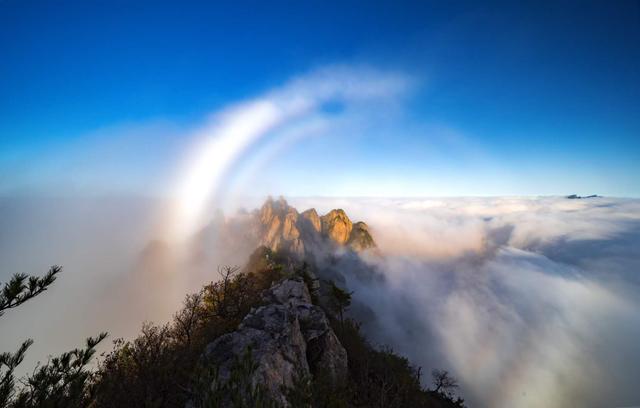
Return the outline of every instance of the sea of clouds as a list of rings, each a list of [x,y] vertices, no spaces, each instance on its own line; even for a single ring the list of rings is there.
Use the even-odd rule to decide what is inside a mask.
[[[376,343],[389,345],[429,372],[431,368],[446,368],[460,380],[460,392],[472,406],[497,407],[631,406],[640,403],[640,391],[637,387],[640,368],[640,200],[608,198],[572,199],[561,197],[535,198],[494,198],[293,200],[297,206],[344,207],[353,218],[367,221],[384,257],[370,257],[368,262],[382,272],[386,278],[383,284],[366,282],[353,278],[348,283],[356,298],[374,309],[377,319],[364,325]]]
[[[384,275],[383,281],[361,280],[349,273],[350,264],[342,265],[355,300],[373,310],[376,318],[365,322],[364,329],[375,344],[388,345],[423,368],[425,385],[433,368],[447,369],[460,380],[459,392],[472,407],[494,407],[631,406],[640,404],[640,345],[640,203],[639,199],[597,198],[571,200],[563,197],[501,197],[493,198],[292,198],[288,201],[301,211],[314,206],[321,214],[333,208],[344,208],[352,219],[368,222],[381,255],[366,256],[364,261]],[[201,258],[191,250],[188,262],[176,262],[176,248],[154,237],[158,220],[152,216],[159,203],[143,199],[42,200],[25,198],[0,200],[0,237],[1,283],[13,272],[41,273],[54,262],[66,268],[51,290],[0,319],[0,350],[15,350],[21,340],[29,336],[36,340],[23,366],[28,372],[37,361],[80,345],[85,337],[107,329],[113,338],[135,336],[144,320],[167,322],[185,294],[216,278],[216,265],[239,263],[250,249]]]

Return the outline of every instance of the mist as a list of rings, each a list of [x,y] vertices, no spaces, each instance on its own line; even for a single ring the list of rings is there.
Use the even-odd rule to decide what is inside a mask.
[[[85,338],[106,330],[110,340],[135,338],[145,321],[164,325],[179,308],[185,296],[200,289],[203,285],[217,279],[217,266],[229,264],[240,264],[246,261],[250,250],[240,245],[233,245],[233,250],[217,246],[214,241],[204,257],[200,254],[210,242],[204,241],[196,234],[185,242],[167,241],[163,235],[167,207],[171,205],[167,200],[138,196],[113,195],[88,198],[65,196],[19,196],[0,199],[0,255],[1,263],[0,282],[7,282],[15,272],[42,276],[52,264],[62,265],[63,270],[56,282],[45,293],[4,315],[0,327],[0,349],[4,351],[14,350],[28,337],[35,341],[17,372],[21,374],[31,371],[37,363],[83,344]],[[111,350],[111,340],[101,344],[101,351]]]
[[[336,2],[258,3],[225,2],[117,4],[110,2],[0,2],[0,144],[0,290],[16,273],[43,277],[53,264],[63,267],[55,282],[34,297],[3,306],[0,322],[0,353],[15,352],[26,339],[34,339],[12,382],[12,366],[0,363],[0,402],[14,403],[27,375],[53,357],[83,345],[86,338],[108,331],[90,364],[95,370],[120,339],[134,340],[146,324],[169,325],[188,295],[217,280],[226,265],[240,272],[258,245],[269,245],[277,254],[264,253],[273,276],[288,276],[298,260],[307,262],[295,275],[315,274],[326,284],[309,285],[319,306],[331,295],[342,320],[346,296],[325,282],[330,279],[354,296],[347,312],[374,347],[390,347],[420,369],[422,390],[412,381],[411,392],[375,385],[390,401],[404,394],[449,402],[448,387],[430,390],[432,369],[445,370],[458,380],[457,393],[470,408],[640,407],[640,103],[640,2]],[[218,312],[215,331],[204,330],[199,342],[186,341],[178,371],[160,365],[170,381],[141,365],[156,387],[132,386],[146,397],[170,386],[177,399],[195,404],[202,345],[227,332],[257,300],[230,318]],[[345,350],[332,368],[359,367],[330,386],[332,396],[356,383],[342,399],[356,405],[371,388],[369,364],[359,373],[360,346],[350,351],[343,320],[339,331],[330,328]],[[303,339],[312,352],[299,355],[320,387],[314,343],[330,331],[323,321],[323,333]],[[255,217],[267,197],[283,196],[300,214],[281,204],[265,207],[261,222]],[[310,208],[321,214],[342,208],[352,223],[340,211],[319,221]],[[284,389],[270,379],[262,384],[284,397]],[[112,402],[109,391],[87,403]],[[393,378],[403,383],[412,370],[401,370]],[[118,387],[136,382],[122,379],[114,392],[131,398]],[[329,323],[338,321],[326,307]],[[91,384],[82,377],[82,391]],[[184,374],[177,383],[173,371]]]
[[[639,256],[636,248],[640,242],[640,200],[599,198],[580,200],[545,198],[357,199],[320,200],[321,208],[344,207],[354,219],[367,220],[383,255],[367,257],[366,262],[384,275],[384,283],[364,282],[347,273],[347,286],[354,291],[354,298],[373,309],[376,318],[363,324],[367,335],[380,345],[389,345],[423,368],[427,385],[431,368],[444,368],[451,371],[461,382],[460,392],[472,406],[489,407],[590,406],[629,406],[640,400],[636,382],[640,375],[640,349],[637,344],[640,333]],[[305,208],[310,202],[301,199],[296,205]]]
[[[26,337],[36,340],[21,368],[25,373],[38,362],[81,344],[84,338],[106,330],[112,339],[134,337],[145,321],[163,324],[177,311],[185,295],[216,279],[220,265],[243,265],[257,243],[247,239],[246,213],[237,210],[258,208],[268,191],[289,191],[288,201],[300,211],[313,207],[322,213],[342,207],[354,221],[366,221],[380,250],[361,259],[384,278],[365,281],[348,260],[337,265],[358,305],[351,311],[357,319],[364,308],[370,312],[362,328],[375,344],[391,346],[423,369],[425,386],[432,368],[450,370],[461,382],[460,394],[473,406],[507,407],[631,405],[640,400],[634,381],[640,377],[640,291],[640,200],[617,198],[568,199],[563,197],[354,198],[295,197],[301,193],[395,192],[402,167],[392,171],[381,164],[392,156],[395,141],[380,144],[385,154],[358,157],[357,139],[380,143],[386,134],[403,134],[407,129],[395,127],[411,77],[361,68],[332,67],[293,79],[252,99],[226,106],[201,124],[139,124],[101,131],[87,142],[58,146],[61,153],[72,147],[70,155],[49,154],[44,166],[32,168],[14,183],[32,188],[4,188],[0,204],[0,281],[7,281],[13,273],[43,274],[52,263],[65,267],[59,281],[44,295],[3,317],[0,349],[13,351]],[[479,149],[461,148],[467,137],[427,126],[431,141],[455,139],[457,149],[484,157]],[[420,185],[428,183],[437,171],[414,174]],[[243,127],[257,116],[265,120],[254,127]],[[477,163],[481,169],[497,169],[483,159]],[[151,171],[138,172],[140,156]],[[459,186],[457,180],[442,179],[447,186]],[[362,166],[376,162],[375,169]]]
[[[433,198],[429,199],[293,198],[289,201],[300,210],[315,207],[322,213],[332,208],[344,208],[352,219],[368,222],[380,254],[364,254],[362,261],[385,277],[381,280],[361,280],[361,275],[350,273],[351,263],[337,264],[357,302],[372,311],[374,318],[366,321],[363,328],[374,344],[391,346],[424,370],[423,382],[428,386],[430,369],[446,368],[460,380],[460,391],[470,406],[488,407],[581,406],[626,406],[640,399],[634,380],[640,377],[640,294],[639,288],[640,200],[608,198],[570,200],[562,197],[516,198]],[[133,338],[146,320],[164,324],[179,307],[184,295],[217,278],[216,268],[221,265],[243,265],[254,243],[233,237],[243,237],[243,212],[230,217],[213,211],[210,224],[183,243],[163,241],[158,235],[164,203],[157,199],[125,197],[82,199],[20,198],[2,199],[0,215],[0,247],[4,282],[15,272],[41,274],[54,262],[65,267],[60,279],[45,295],[4,316],[0,348],[11,351],[26,337],[36,341],[21,368],[26,371],[37,362],[81,344],[84,338],[106,329],[112,338]],[[258,206],[258,198],[247,207]]]
[[[245,100],[230,103],[196,120],[151,119],[100,128],[76,138],[57,141],[48,147],[47,154],[28,152],[19,160],[3,163],[5,173],[13,176],[0,179],[0,282],[7,282],[15,272],[41,276],[53,264],[64,266],[60,278],[46,294],[3,317],[0,350],[15,350],[26,337],[35,340],[19,372],[29,371],[36,363],[82,344],[86,337],[108,330],[111,339],[135,337],[144,321],[163,324],[178,310],[185,295],[218,278],[217,268],[224,265],[242,265],[254,249],[253,242],[242,239],[228,240],[228,236],[243,237],[228,231],[218,207],[234,215],[238,207],[255,208],[263,198],[235,199],[248,190],[259,190],[260,183],[242,183],[235,179],[258,174],[285,148],[302,139],[322,135],[329,130],[361,128],[361,118],[383,108],[370,106],[374,100],[388,109],[409,86],[409,78],[402,74],[376,70],[365,66],[332,65],[311,71]],[[326,107],[333,103],[340,107],[335,111]],[[100,346],[108,351],[108,341]],[[241,222],[232,228],[244,228]]]

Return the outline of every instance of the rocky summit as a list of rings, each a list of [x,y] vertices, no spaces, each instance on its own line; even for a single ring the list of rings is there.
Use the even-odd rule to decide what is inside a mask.
[[[271,287],[263,296],[264,305],[250,312],[244,319],[236,331],[222,336],[207,346],[205,354],[209,363],[219,367],[216,387],[232,379],[234,369],[245,353],[250,352],[250,358],[255,367],[249,379],[252,387],[261,386],[269,398],[283,407],[290,407],[286,391],[295,388],[296,382],[316,375],[321,372],[334,384],[341,384],[347,379],[347,353],[332,329],[323,310],[312,303],[309,291],[302,278],[289,278]],[[230,401],[223,401],[222,405],[232,405]]]
[[[310,209],[300,213],[282,198],[274,200],[270,197],[256,213],[254,231],[259,244],[267,247],[274,251],[286,251],[301,257],[316,253],[320,250],[343,248],[357,252],[373,248],[376,246],[367,226],[364,222],[353,223],[343,209],[335,209],[320,217],[315,209]]]

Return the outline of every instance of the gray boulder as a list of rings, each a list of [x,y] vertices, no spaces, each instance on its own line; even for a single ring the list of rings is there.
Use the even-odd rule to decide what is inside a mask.
[[[285,407],[290,406],[286,398],[286,389],[291,389],[300,378],[311,378],[315,375],[326,375],[333,384],[343,383],[347,376],[347,353],[330,326],[329,322],[323,310],[312,303],[308,288],[301,278],[291,278],[278,283],[263,294],[264,305],[254,310],[245,317],[236,331],[222,336],[207,346],[205,353],[209,364],[214,364],[218,369],[217,381],[222,384],[229,381],[234,364],[250,349],[255,368],[249,380],[253,387],[259,386],[263,388],[267,395],[277,403]]]

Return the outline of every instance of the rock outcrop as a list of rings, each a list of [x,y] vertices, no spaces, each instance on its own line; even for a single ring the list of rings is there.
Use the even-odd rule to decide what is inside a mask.
[[[285,249],[295,253],[304,253],[304,244],[300,237],[300,231],[298,228],[298,220],[299,214],[295,208],[288,206],[285,200],[281,199],[277,201],[269,199],[261,208],[257,215],[257,233],[260,244],[275,250]]]
[[[286,390],[293,388],[299,379],[321,374],[328,376],[328,380],[338,385],[347,379],[347,353],[330,326],[324,311],[312,303],[310,293],[302,278],[290,278],[271,287],[263,296],[264,305],[254,310],[245,317],[236,331],[222,336],[207,346],[205,354],[209,363],[219,368],[217,381],[224,383],[230,381],[234,365],[248,350],[255,367],[249,380],[253,386],[261,386],[269,397],[284,407],[290,406],[286,397]]]
[[[358,222],[353,225],[347,244],[353,251],[359,252],[376,246],[370,233],[369,232],[367,224],[363,222]]]
[[[335,209],[320,217],[315,209],[309,209],[300,214],[282,198],[275,200],[269,198],[256,214],[255,234],[259,245],[265,246],[275,251],[284,250],[302,257],[306,255],[317,253],[319,249],[336,248],[344,247],[357,252],[376,247],[375,243],[369,232],[367,225],[362,222],[353,223],[342,209]]]
[[[581,196],[574,194],[572,194],[565,197],[568,199],[586,199],[595,198],[599,198],[602,196],[596,195]]]
[[[305,225],[305,229],[309,228],[311,230],[317,233],[321,233],[322,224],[321,223],[321,219],[318,214],[316,210],[312,208],[305,211],[301,214],[302,220],[300,221],[307,225]]]
[[[323,235],[340,245],[344,245],[349,240],[353,225],[350,219],[342,209],[335,209],[321,217]]]

